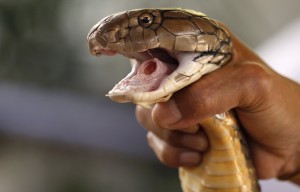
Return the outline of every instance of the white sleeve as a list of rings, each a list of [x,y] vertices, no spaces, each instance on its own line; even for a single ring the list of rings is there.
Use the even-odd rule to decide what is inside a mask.
[[[258,47],[257,46],[256,52],[276,71],[282,75],[294,80],[300,83],[300,17],[299,17],[289,23],[276,33],[264,42]]]

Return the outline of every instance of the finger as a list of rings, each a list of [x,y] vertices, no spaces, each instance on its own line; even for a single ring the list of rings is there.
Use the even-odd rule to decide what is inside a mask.
[[[200,152],[203,152],[207,150],[208,146],[208,139],[203,130],[199,130],[196,134],[191,134],[174,131],[168,131],[168,134],[166,134],[166,138],[162,138],[165,139],[168,143],[172,144],[177,147],[182,147],[191,149],[196,150]]]
[[[168,143],[163,140],[151,132],[148,132],[147,136],[148,142],[150,146],[153,150],[160,161],[164,164],[171,167],[177,167],[181,166],[186,167],[190,167],[198,165],[201,161],[202,157],[200,153],[192,150],[188,150],[183,148],[177,148],[168,144]]]
[[[170,131],[166,129],[157,126],[152,120],[151,114],[149,109],[147,109],[137,106],[136,113],[137,118],[140,124],[149,131],[153,132],[157,136],[159,137],[170,145],[172,145],[176,147],[188,148],[200,151],[204,151],[207,149],[208,145],[208,140],[202,129],[198,130],[197,133],[193,134],[185,133],[177,131]]]
[[[268,73],[266,72],[264,68],[254,63],[248,63],[241,65],[229,65],[219,69],[210,74],[206,75],[196,82],[174,94],[173,98],[167,102],[163,103],[159,103],[155,105],[152,111],[152,116],[155,124],[172,130],[177,129],[182,129],[183,126],[188,127],[198,124],[206,118],[229,110],[233,108],[239,108],[243,110],[251,110],[251,108],[259,106],[264,97],[269,91],[266,87],[271,87],[264,84],[270,82]]]

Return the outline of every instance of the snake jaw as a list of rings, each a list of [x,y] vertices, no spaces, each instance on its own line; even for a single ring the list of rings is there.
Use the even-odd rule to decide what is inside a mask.
[[[132,71],[123,79],[107,94],[112,100],[123,103],[124,102],[130,102],[147,107],[157,102],[163,102],[169,99],[172,95],[175,92],[199,79],[203,75],[217,69],[219,66],[215,64],[206,62],[202,63],[197,61],[199,53],[195,52],[179,51],[172,51],[160,48],[151,49],[147,49],[140,52],[125,52],[104,47],[102,42],[92,34],[89,37],[89,47],[92,54],[98,56],[103,55],[112,56],[116,54],[120,54],[134,61],[132,65]]]
[[[167,101],[172,95],[175,92],[199,79],[203,75],[212,71],[220,67],[219,65],[206,61],[206,56],[202,57],[202,53],[194,52],[169,50],[161,48],[149,49],[144,49],[138,52],[127,52],[117,49],[107,48],[105,42],[105,38],[98,38],[94,32],[88,36],[90,52],[97,56],[103,55],[112,56],[116,54],[120,54],[134,61],[131,72],[122,80],[107,94],[112,100],[123,103],[124,102],[131,102],[143,106],[149,107],[154,103]]]
[[[125,56],[131,58],[132,68],[131,72],[117,84],[114,87],[107,95],[113,100],[120,102],[132,102],[141,105],[145,106],[142,101],[150,94],[156,91],[160,86],[166,77],[167,77],[175,71],[179,65],[176,59],[172,57],[165,51],[161,49],[154,49],[141,52],[128,54]]]
[[[194,60],[200,54],[193,52],[184,52],[176,51],[172,52],[161,49],[151,49],[140,53],[132,53],[126,56],[133,58],[132,71],[122,80],[107,94],[112,100],[123,103],[124,102],[131,102],[146,107],[148,107],[155,103],[167,101],[171,97],[173,93],[194,82],[199,79],[203,75],[220,67],[213,63],[200,63]]]

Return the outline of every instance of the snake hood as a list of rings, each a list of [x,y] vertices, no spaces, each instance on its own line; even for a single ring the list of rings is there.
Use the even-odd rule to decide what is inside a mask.
[[[90,31],[87,37],[91,54],[96,56],[103,55],[111,56],[116,54],[120,54],[131,59],[132,63],[132,71],[111,90],[107,95],[114,100],[120,102],[132,102],[140,105],[147,106],[153,103],[167,100],[173,93],[187,85],[192,83],[197,80],[203,75],[216,69],[227,62],[231,57],[231,42],[228,33],[214,21],[201,13],[190,10],[182,9],[137,9],[113,14],[100,20]]]

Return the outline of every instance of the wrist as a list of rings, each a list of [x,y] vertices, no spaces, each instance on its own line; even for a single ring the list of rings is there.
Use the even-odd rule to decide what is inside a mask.
[[[298,171],[293,174],[289,175],[285,175],[278,177],[279,180],[288,181],[295,183],[299,185],[300,185],[300,171]]]
[[[296,153],[294,157],[294,159],[297,161],[294,161],[293,171],[290,172],[285,174],[280,175],[278,178],[280,180],[293,182],[294,183],[300,185],[300,161],[299,163],[300,155],[300,148]]]

